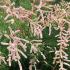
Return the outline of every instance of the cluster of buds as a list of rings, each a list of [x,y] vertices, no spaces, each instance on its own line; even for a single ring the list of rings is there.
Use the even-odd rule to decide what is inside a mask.
[[[40,54],[45,61],[46,58],[42,51],[40,51],[39,45],[43,44],[42,43],[42,40],[32,40],[31,42],[31,46],[30,53],[34,55],[30,60],[29,63],[30,63],[29,68],[29,70],[33,70],[33,66],[35,70],[37,69],[36,64],[40,62],[38,58],[37,57],[39,52]],[[36,55],[37,55],[37,56],[36,57]]]
[[[68,70],[64,68],[64,65],[69,66],[70,66],[69,61],[70,63],[70,60],[68,60],[68,55],[65,51],[69,45],[70,44],[68,44],[70,40],[70,36],[69,29],[67,30],[65,30],[64,23],[60,26],[60,32],[58,36],[59,40],[57,40],[58,44],[57,45],[59,46],[59,50],[57,50],[55,51],[55,55],[53,63],[59,64],[60,67],[59,70]]]
[[[58,39],[57,42],[59,43],[57,44],[59,46],[59,49],[58,50],[55,50],[55,57],[54,58],[53,64],[59,64],[59,66],[60,67],[59,70],[67,70],[66,68],[63,67],[66,65],[66,66],[69,66],[70,67],[70,64],[69,64],[70,60],[68,59],[68,54],[67,53],[66,50],[69,45],[69,41],[70,41],[70,27],[69,26],[70,26],[70,23],[68,19],[65,19],[65,17],[68,17],[69,15],[68,15],[69,14],[67,10],[69,10],[69,9],[67,9],[67,8],[69,5],[66,5],[67,6],[66,9],[61,9],[61,6],[57,5],[54,6],[52,15],[51,15],[51,20],[56,22],[58,26],[58,28],[60,31],[59,34],[57,35]],[[68,25],[68,28],[66,29],[66,25]],[[65,5],[65,4],[64,5]]]
[[[33,36],[37,36],[38,38],[42,38],[42,30],[43,30],[41,25],[37,24],[30,24],[31,28],[31,32],[35,35]]]
[[[16,33],[18,33],[19,32],[19,30],[14,31],[11,29],[11,27],[9,27],[9,30],[10,30],[10,35],[5,34],[6,37],[11,40],[10,40],[9,43],[1,42],[2,45],[8,45],[8,47],[7,48],[9,52],[9,55],[8,55],[9,56],[7,60],[9,62],[9,66],[11,66],[11,62],[14,60],[14,61],[17,61],[19,65],[20,70],[24,70],[22,69],[22,66],[20,62],[20,53],[23,57],[27,58],[27,56],[20,50],[23,49],[24,51],[26,51],[26,48],[27,48],[26,43],[29,43],[30,42],[24,39],[23,39],[16,36]],[[19,46],[21,47],[21,49],[19,49]],[[22,42],[22,41],[24,41]],[[23,43],[23,42],[25,42]]]
[[[40,51],[38,46],[42,44],[42,40],[32,40],[31,43],[31,48],[30,53],[33,53],[31,52],[36,53]]]
[[[13,2],[10,6],[5,6],[7,5],[0,6],[1,9],[2,7],[5,11],[7,15],[7,16],[3,19],[7,21],[9,17],[15,17],[20,20],[23,20],[28,18],[34,13],[30,11],[25,9],[26,8],[20,7],[22,6],[18,7],[15,7]]]
[[[37,63],[35,58],[33,59],[31,59],[29,63],[30,63],[29,68],[29,70],[33,70],[33,66],[35,70],[36,70],[36,65]]]

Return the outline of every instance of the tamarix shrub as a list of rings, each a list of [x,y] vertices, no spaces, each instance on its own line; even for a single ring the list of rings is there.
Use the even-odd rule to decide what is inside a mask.
[[[17,67],[18,67],[18,70],[70,70],[70,55],[69,55],[70,50],[69,46],[70,48],[70,2],[69,2],[62,0],[58,3],[54,0],[23,0],[23,1],[21,0],[18,6],[16,6],[16,2],[18,1],[9,1],[11,0],[5,1],[1,0],[0,3],[0,64],[1,66],[3,65],[5,66],[5,70],[17,70]],[[24,6],[24,2],[26,6],[31,6],[31,8],[27,9]],[[16,68],[14,68],[13,63],[15,63],[15,61],[17,66]],[[2,66],[1,68],[0,66],[0,70],[4,70]],[[23,6],[21,5],[22,3],[23,5]]]

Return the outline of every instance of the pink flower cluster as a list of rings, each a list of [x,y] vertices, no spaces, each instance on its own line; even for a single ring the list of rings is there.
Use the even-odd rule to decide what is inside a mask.
[[[29,41],[22,39],[16,36],[16,33],[20,32],[18,31],[20,30],[13,31],[9,26],[10,34],[10,35],[5,34],[5,36],[9,39],[10,39],[9,43],[7,43],[1,42],[2,45],[8,45],[7,50],[8,48],[9,53],[7,61],[9,62],[9,66],[11,66],[11,63],[13,60],[18,62],[20,70],[22,70],[22,66],[20,62],[20,55],[19,55],[20,53],[23,57],[27,58],[27,56],[21,51],[22,48],[25,52],[27,47],[26,44],[27,43],[29,43]],[[26,43],[23,44],[22,41]],[[19,45],[21,48],[21,49],[19,49]]]
[[[27,10],[24,8],[20,6],[21,7],[16,7],[12,4],[9,6],[4,5],[6,6],[0,6],[2,8],[6,11],[7,15],[5,18],[5,20],[9,20],[7,19],[12,16],[12,17],[16,17],[17,19],[22,20],[26,19],[32,15],[33,13],[31,11]]]
[[[67,30],[66,31],[64,25],[63,27],[64,23],[63,23],[60,27],[60,32],[58,36],[59,40],[57,40],[58,44],[57,45],[59,46],[59,50],[56,50],[54,59],[54,63],[60,64],[58,65],[60,66],[59,70],[66,70],[68,69],[64,68],[64,65],[69,66],[70,66],[69,62],[70,62],[69,58],[68,60],[68,55],[65,51],[69,45],[68,43],[70,42],[70,38],[69,29]]]

